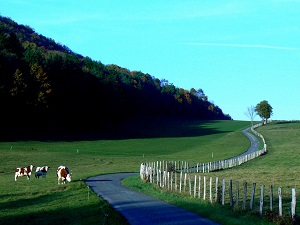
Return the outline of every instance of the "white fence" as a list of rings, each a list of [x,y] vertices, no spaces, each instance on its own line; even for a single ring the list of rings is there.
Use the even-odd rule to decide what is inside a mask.
[[[218,178],[213,182],[212,178],[207,179],[206,176],[195,175],[191,178],[191,173],[206,173],[231,168],[242,164],[267,153],[267,146],[264,137],[254,129],[264,124],[260,123],[251,127],[251,131],[256,135],[260,137],[263,142],[263,149],[254,152],[229,159],[206,163],[191,163],[183,161],[159,161],[142,163],[140,169],[140,175],[142,180],[148,181],[162,188],[181,193],[186,193],[200,199],[209,200],[211,203],[218,202],[225,206],[226,202],[235,208],[241,207],[242,210],[246,210],[247,201],[249,205],[249,210],[254,210],[259,209],[259,214],[263,216],[263,210],[271,212],[275,209],[280,217],[283,215],[283,206],[282,189],[278,187],[278,194],[274,199],[274,191],[272,186],[270,186],[269,197],[265,197],[266,189],[264,185],[261,186],[259,199],[259,206],[255,205],[256,187],[255,183],[252,184],[250,193],[247,193],[248,187],[247,182],[244,182],[241,188],[238,181],[236,183],[235,192],[233,189],[233,183],[231,179],[227,186],[224,178],[220,183]],[[291,192],[291,201],[288,208],[289,214],[293,218],[295,218],[296,212],[296,190],[293,188]],[[269,203],[269,209],[265,203],[267,198]],[[275,198],[277,203],[278,204],[274,204]]]
[[[181,172],[179,171],[188,172],[207,173],[215,171],[222,170],[238,166],[249,161],[267,153],[267,146],[264,138],[261,134],[253,129],[263,125],[260,123],[250,128],[254,134],[258,136],[262,139],[264,145],[263,149],[247,154],[242,154],[241,156],[235,157],[228,159],[217,161],[205,163],[191,163],[183,161],[164,161],[150,162],[142,163],[142,165],[147,167],[151,167],[152,172],[165,171],[174,171]],[[141,171],[143,170],[145,169],[141,169]]]

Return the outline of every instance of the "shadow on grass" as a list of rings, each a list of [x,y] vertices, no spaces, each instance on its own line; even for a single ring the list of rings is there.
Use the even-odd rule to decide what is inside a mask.
[[[12,131],[6,130],[5,132],[1,129],[0,141],[25,141],[29,140],[42,141],[69,141],[92,140],[114,140],[127,139],[150,138],[177,137],[191,137],[215,134],[219,133],[230,132],[229,128],[217,129],[215,124],[219,123],[222,121],[212,120],[199,120],[188,118],[144,117],[142,118],[138,118],[134,120],[126,121],[117,125],[104,127],[97,129],[78,130],[74,129],[46,129],[41,127],[40,129],[33,129],[27,128],[11,130]]]
[[[28,199],[25,197],[14,201],[10,201],[5,203],[0,203],[0,211],[4,213],[0,216],[1,224],[10,225],[19,224],[28,225],[63,224],[115,224],[113,223],[122,224],[127,224],[125,220],[120,216],[116,218],[107,218],[103,212],[99,203],[95,202],[87,204],[80,204],[83,206],[77,206],[65,204],[65,202],[72,201],[68,197],[64,191],[43,195]],[[52,201],[61,201],[63,206],[59,207],[55,206],[51,207]],[[117,221],[111,223],[108,221],[112,219]],[[103,220],[108,220],[107,223]]]

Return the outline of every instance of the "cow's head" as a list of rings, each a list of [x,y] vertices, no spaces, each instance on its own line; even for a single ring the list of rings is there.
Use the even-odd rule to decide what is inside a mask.
[[[71,175],[69,174],[67,174],[66,179],[68,182],[71,182]]]
[[[29,167],[30,171],[33,171],[33,169],[35,166],[34,165],[30,165]]]

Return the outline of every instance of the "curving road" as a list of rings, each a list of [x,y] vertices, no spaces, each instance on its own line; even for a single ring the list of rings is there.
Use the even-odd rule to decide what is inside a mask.
[[[116,210],[125,217],[129,224],[134,225],[159,225],[166,224],[179,225],[183,224],[196,225],[215,225],[219,224],[184,209],[175,206],[147,195],[128,189],[121,184],[121,180],[129,176],[136,175],[138,173],[120,173],[118,174],[109,174],[101,175],[89,178],[85,181],[89,186],[97,195],[105,200]],[[256,137],[249,132],[250,127],[242,131],[250,140],[251,144],[250,148],[244,153],[242,155],[258,150],[259,146],[259,143]]]
[[[107,201],[112,207],[125,217],[129,224],[134,225],[156,225],[161,224],[184,225],[182,224],[197,225],[201,224],[206,225],[215,225],[219,224],[191,212],[157,199],[147,195],[128,189],[121,185],[121,180],[129,176],[136,175],[138,173],[122,173],[118,174],[109,174],[92,177],[87,179],[86,182],[95,193],[100,197]]]

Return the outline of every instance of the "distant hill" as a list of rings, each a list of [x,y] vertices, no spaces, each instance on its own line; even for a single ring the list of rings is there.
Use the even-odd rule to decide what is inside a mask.
[[[212,103],[200,88],[188,90],[177,87],[165,80],[160,80],[146,73],[134,71],[115,65],[105,65],[88,57],[84,57],[71,51],[68,47],[57,43],[52,39],[36,33],[28,26],[20,25],[9,18],[0,17],[0,80],[1,124],[2,132],[10,131],[33,130],[42,132],[60,130],[72,131],[77,130],[108,130],[115,129],[122,122],[140,117],[151,116],[176,116],[200,119],[207,119],[230,120],[230,116],[224,114],[220,108]]]

